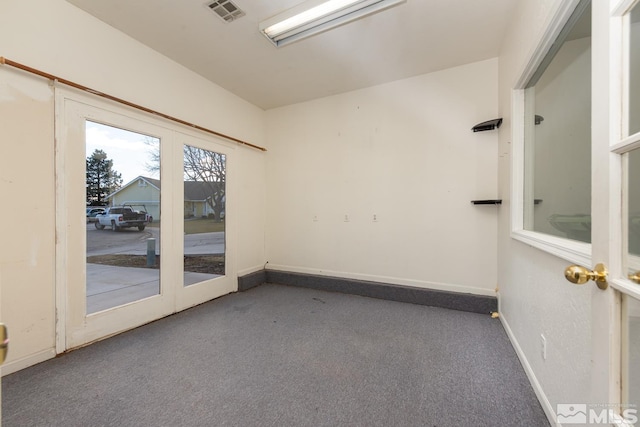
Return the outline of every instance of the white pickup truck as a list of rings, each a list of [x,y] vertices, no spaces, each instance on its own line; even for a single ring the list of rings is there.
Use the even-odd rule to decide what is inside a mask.
[[[107,208],[104,213],[97,215],[95,225],[97,229],[102,230],[106,227],[110,227],[114,231],[118,231],[121,229],[126,228],[137,227],[139,231],[143,231],[148,223],[152,221],[151,217],[147,212],[144,206],[139,210],[135,210],[132,205],[121,205]]]

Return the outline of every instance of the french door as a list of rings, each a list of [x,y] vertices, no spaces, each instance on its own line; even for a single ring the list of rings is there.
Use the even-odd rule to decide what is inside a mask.
[[[592,382],[592,404],[607,404],[608,413],[588,413],[590,424],[607,421],[617,425],[639,425],[640,403],[640,310],[640,92],[640,3],[636,0],[592,1],[593,13],[592,153],[592,263],[601,263],[607,267],[607,286],[592,287],[592,339],[593,359]]]
[[[220,141],[157,118],[84,93],[56,88],[56,203],[56,302],[59,319],[57,330],[57,351],[61,352],[146,323],[236,290],[234,261],[232,168],[233,148]]]

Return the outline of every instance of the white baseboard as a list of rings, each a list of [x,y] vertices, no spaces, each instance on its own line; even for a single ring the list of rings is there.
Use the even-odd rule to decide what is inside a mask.
[[[237,271],[237,276],[242,276],[250,274],[259,271],[263,270],[265,267],[264,263],[259,265],[247,268]]]
[[[55,349],[52,348],[9,362],[5,364],[0,367],[0,375],[3,376],[11,374],[23,369],[45,361],[54,358],[56,355]]]
[[[556,414],[554,409],[543,390],[541,385],[537,379],[534,372],[525,355],[502,312],[499,310],[499,318],[514,348],[527,376],[542,407],[551,425],[557,427],[562,427],[562,424],[558,423]]]
[[[408,286],[412,287],[437,290],[472,294],[486,296],[496,296],[495,290],[482,288],[436,282],[432,282],[383,276],[325,270],[314,269],[310,268],[281,265],[267,263],[265,267],[268,270],[283,271],[287,272],[308,274],[358,280],[369,281],[379,283]]]

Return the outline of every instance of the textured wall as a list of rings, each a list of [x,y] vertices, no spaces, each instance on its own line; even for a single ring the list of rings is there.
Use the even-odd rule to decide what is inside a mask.
[[[8,325],[11,342],[8,362],[32,355],[42,358],[51,357],[55,343],[54,269],[55,227],[53,90],[46,83],[0,67],[0,127],[2,131],[2,142],[0,146],[0,191],[3,207],[0,211],[0,282],[2,286],[2,322]]]
[[[268,168],[267,255],[270,267],[319,274],[326,274],[424,287],[493,295],[496,282],[496,225],[498,206],[472,206],[472,199],[495,199],[497,192],[497,131],[472,133],[471,126],[497,117],[497,60],[493,59],[309,102],[267,111]]]
[[[499,218],[498,257],[499,261],[498,276],[502,319],[513,334],[514,342],[525,358],[525,365],[535,377],[539,392],[543,393],[542,399],[549,416],[557,403],[590,401],[591,313],[591,290],[570,285],[563,277],[563,271],[568,262],[515,240],[511,238],[511,210],[512,100],[512,91],[556,10],[563,2],[559,0],[528,0],[520,2],[504,43],[500,58],[500,115],[506,119],[500,131],[499,156],[499,182],[500,194],[504,202]],[[546,337],[548,359],[544,360],[541,353],[541,333]]]

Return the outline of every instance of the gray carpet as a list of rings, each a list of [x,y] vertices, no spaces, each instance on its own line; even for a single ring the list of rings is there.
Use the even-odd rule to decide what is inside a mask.
[[[452,426],[549,426],[545,416],[499,321],[484,315],[279,285],[264,285],[243,293],[230,295],[2,378],[2,422],[4,427],[51,426]]]

